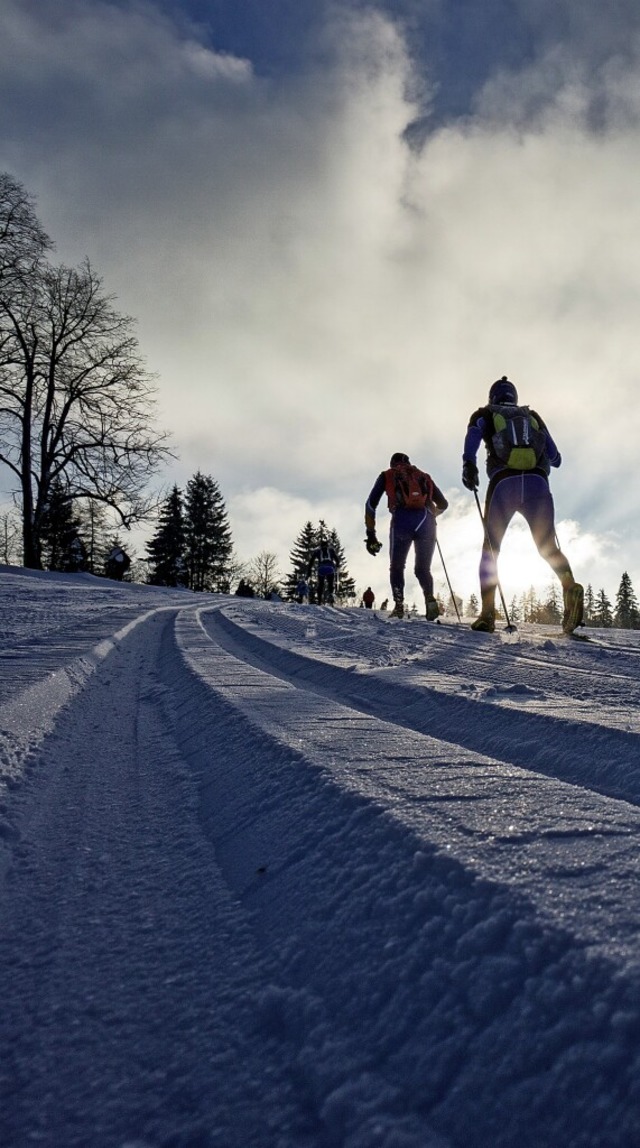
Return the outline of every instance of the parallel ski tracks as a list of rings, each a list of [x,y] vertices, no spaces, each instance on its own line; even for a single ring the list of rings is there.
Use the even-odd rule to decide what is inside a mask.
[[[470,675],[481,676],[492,686],[487,661],[480,665],[465,660],[467,651],[461,652],[457,671],[438,665],[438,656],[416,669],[402,655],[398,664],[376,663],[375,651],[368,668],[359,664],[355,650],[319,649],[317,657],[308,656],[309,640],[296,651],[285,637],[293,630],[284,616],[269,628],[269,614],[222,609],[202,612],[204,631],[237,659],[295,687],[392,724],[399,729],[426,734],[451,746],[477,753],[605,795],[640,804],[640,779],[637,775],[638,736],[631,728],[636,699],[614,695],[595,714],[586,702],[571,704],[571,696],[560,694],[557,711],[553,709],[553,695],[538,703],[529,691],[498,694],[488,699],[470,695],[457,688],[455,676],[462,664]],[[498,655],[498,666],[492,658],[492,674],[514,665],[510,657]],[[453,684],[450,693],[434,684],[434,672]],[[389,653],[388,642],[376,653]],[[620,675],[626,687],[632,680]]]

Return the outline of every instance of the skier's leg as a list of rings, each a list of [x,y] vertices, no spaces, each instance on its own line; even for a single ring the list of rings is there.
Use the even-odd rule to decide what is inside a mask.
[[[555,532],[555,523],[553,498],[547,482],[539,475],[525,476],[526,492],[520,511],[527,522],[540,555],[547,561],[565,589],[573,585],[574,580],[569,561],[560,549]]]
[[[408,529],[400,511],[396,511],[391,520],[389,544],[390,560],[390,585],[395,604],[394,613],[401,617],[403,611],[405,578],[405,567],[412,540],[412,532]]]
[[[560,549],[556,535],[553,497],[546,481],[539,476],[532,475],[527,479],[528,495],[521,508],[521,512],[527,521],[539,552],[548,563],[561,582],[563,592],[564,610],[562,625],[565,632],[572,632],[583,620],[583,587],[575,581],[569,561]]]
[[[327,601],[329,605],[334,605],[334,594],[335,576],[334,572],[331,572],[326,575],[327,595]]]
[[[419,525],[414,538],[415,558],[415,575],[423,591],[425,598],[426,615],[428,620],[435,620],[439,615],[439,607],[433,593],[433,577],[431,571],[431,566],[436,540],[436,525],[434,516],[428,511]]]
[[[495,596],[498,580],[497,564],[501,546],[506,530],[517,508],[518,491],[515,485],[517,478],[507,477],[498,482],[488,496],[484,514],[485,534],[481,555],[479,572],[481,595],[481,613],[474,627],[480,629],[485,622],[492,628],[495,618]]]

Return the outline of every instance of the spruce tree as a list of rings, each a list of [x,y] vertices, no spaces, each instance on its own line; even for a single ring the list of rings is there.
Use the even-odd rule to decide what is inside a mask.
[[[77,503],[81,536],[86,548],[86,568],[91,573],[102,573],[104,562],[104,556],[108,550],[108,544],[109,530],[113,528],[108,521],[106,507],[92,499],[88,499]]]
[[[628,629],[634,629],[640,627],[640,613],[636,596],[628,573],[625,571],[622,576],[619,588],[616,595],[616,605],[613,622],[616,627]]]
[[[43,514],[41,533],[43,566],[51,571],[76,572],[86,568],[86,550],[80,535],[80,521],[74,514],[73,503],[61,481],[57,479],[51,483],[49,498]]]
[[[613,626],[613,614],[611,602],[609,600],[604,589],[600,589],[597,594],[595,600],[593,616],[593,622],[595,626],[607,628]]]
[[[512,622],[517,622],[522,620],[521,615],[521,606],[515,594],[512,598],[509,608],[509,617]]]
[[[185,557],[186,545],[182,494],[175,484],[160,513],[157,533],[146,546],[149,557],[149,573],[148,580],[149,584],[175,587],[187,584],[187,569]]]
[[[317,547],[317,530],[313,525],[311,521],[307,521],[297,537],[290,552],[291,571],[284,580],[283,585],[284,597],[289,600],[295,600],[297,596],[296,589],[300,577],[307,578],[307,571],[312,552]]]
[[[217,484],[212,477],[197,472],[187,485],[185,503],[185,557],[189,589],[197,591],[229,592],[232,572],[232,558],[233,544],[225,504]]]
[[[538,623],[541,608],[535,588],[533,584],[523,596],[523,621],[531,623]]]
[[[588,584],[584,594],[584,600],[583,615],[585,623],[586,624],[592,623],[595,610],[595,596],[591,584]]]
[[[333,547],[338,558],[337,580],[336,597],[338,601],[343,602],[355,599],[356,595],[356,588],[354,579],[349,574],[345,554],[340,540],[336,530],[331,529],[327,537],[329,545]],[[325,528],[325,523],[320,523],[321,528]]]
[[[348,571],[345,554],[337,532],[334,528],[329,528],[323,519],[315,527],[310,520],[303,527],[290,552],[291,570],[283,582],[284,597],[293,601],[296,597],[296,587],[301,576],[306,578],[313,551],[323,542],[327,542],[335,551],[338,559],[336,599],[342,602],[354,599],[356,595],[355,583]],[[315,602],[315,587],[312,582],[310,586],[310,602]]]
[[[563,613],[563,609],[560,603],[558,583],[554,580],[549,587],[546,598],[539,608],[537,621],[549,624],[559,623],[562,619]]]

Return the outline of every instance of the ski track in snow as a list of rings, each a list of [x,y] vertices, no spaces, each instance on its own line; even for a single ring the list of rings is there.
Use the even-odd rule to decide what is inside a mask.
[[[539,627],[523,628],[515,640],[472,634],[465,626],[390,622],[369,611],[300,607],[5,570],[0,579],[3,618],[0,687],[0,1043],[0,1144],[131,1148],[629,1148],[640,1141],[640,998],[638,885],[640,634],[601,632],[602,645],[571,643]]]

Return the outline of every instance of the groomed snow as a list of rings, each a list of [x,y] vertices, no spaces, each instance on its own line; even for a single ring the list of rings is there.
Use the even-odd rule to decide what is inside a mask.
[[[371,611],[308,607],[117,584],[85,576],[47,575],[0,567],[0,1143],[5,1148],[590,1148],[632,1148],[640,1142],[640,754],[640,632],[589,631],[598,642],[574,643],[543,627],[522,626],[517,635],[476,635],[457,623],[393,622]]]

